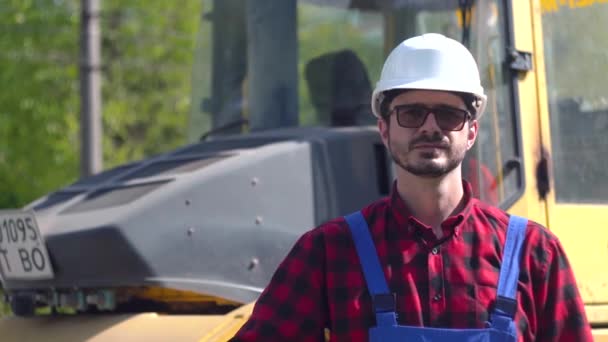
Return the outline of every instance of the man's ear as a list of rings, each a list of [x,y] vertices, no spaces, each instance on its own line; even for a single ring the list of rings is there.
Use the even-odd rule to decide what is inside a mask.
[[[478,131],[478,121],[476,120],[471,120],[473,121],[469,121],[467,139],[467,150],[471,149],[475,143]]]
[[[388,148],[389,127],[389,125],[384,119],[380,118],[377,122],[378,127],[381,138],[386,148],[387,147]]]

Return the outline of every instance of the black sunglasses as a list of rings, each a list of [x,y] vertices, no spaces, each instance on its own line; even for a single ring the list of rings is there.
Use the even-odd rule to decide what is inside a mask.
[[[458,131],[462,130],[466,121],[471,118],[471,114],[466,110],[449,106],[428,107],[420,104],[415,104],[411,105],[404,105],[396,106],[389,112],[389,116],[395,113],[399,125],[406,128],[418,128],[422,126],[430,113],[433,113],[438,126],[443,130],[450,131]]]

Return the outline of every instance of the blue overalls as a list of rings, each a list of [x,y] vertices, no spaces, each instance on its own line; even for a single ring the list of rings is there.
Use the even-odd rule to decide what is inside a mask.
[[[398,325],[396,321],[396,312],[395,295],[390,293],[377,254],[368,226],[363,216],[359,211],[345,217],[351,231],[357,252],[371,297],[376,317],[376,326],[369,329],[369,340],[387,342],[393,341],[424,342],[436,341],[473,342],[494,342],[498,341],[511,342],[517,341],[517,332],[513,318],[517,307],[516,295],[519,272],[520,251],[525,237],[527,219],[512,215],[510,217],[500,273],[495,307],[490,316],[490,320],[483,329],[456,329],[403,326]]]

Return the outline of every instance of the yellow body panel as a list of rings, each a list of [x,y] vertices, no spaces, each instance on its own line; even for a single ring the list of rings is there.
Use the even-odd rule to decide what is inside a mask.
[[[68,342],[75,341],[104,342],[117,341],[186,341],[197,342],[208,331],[219,325],[225,318],[221,316],[186,316],[176,315],[166,316],[153,313],[146,313],[134,315],[81,315],[58,317],[49,317],[23,318],[11,317],[0,320],[0,330],[2,334],[2,340],[11,342],[24,341]]]
[[[546,198],[547,214],[546,226],[558,236],[566,252],[577,279],[580,292],[587,306],[608,303],[608,278],[604,272],[598,271],[603,269],[608,262],[608,230],[602,228],[608,227],[608,205],[593,205],[562,203],[556,201],[555,192],[551,191]],[[540,130],[539,135],[542,139],[542,145],[549,155],[551,155],[550,115],[548,106],[544,59],[544,53],[542,41],[541,9],[541,2],[533,0],[531,17],[536,25],[533,25],[533,35],[537,44],[535,44],[535,66],[539,74],[537,79],[536,94],[538,101],[538,107],[536,111],[540,119]],[[604,314],[599,316],[595,315],[589,319],[594,323],[608,323],[608,315]],[[555,189],[554,178],[551,176],[551,189]]]
[[[539,200],[536,181],[535,168],[540,159],[541,142],[540,135],[540,120],[538,116],[537,79],[544,75],[539,75],[539,69],[536,65],[536,59],[532,70],[520,75],[518,82],[519,111],[520,113],[523,160],[524,165],[525,185],[524,193],[514,205],[510,208],[509,212],[526,217],[544,225],[547,223],[547,214],[545,202]],[[513,19],[513,25],[514,47],[519,50],[530,52],[536,57],[534,40],[532,34],[534,26],[531,17],[531,7],[529,2],[525,1],[512,1],[513,13],[518,13]]]
[[[590,322],[595,325],[608,325],[608,279],[605,273],[601,271],[608,262],[608,231],[600,228],[608,227],[608,205],[592,205],[557,203],[555,199],[555,191],[550,191],[546,199],[540,199],[536,187],[535,168],[541,157],[541,150],[551,155],[550,115],[548,106],[543,41],[541,1],[513,1],[513,12],[517,14],[514,18],[515,47],[519,50],[533,52],[534,69],[521,78],[519,84],[519,93],[521,120],[521,130],[524,156],[526,187],[524,194],[509,211],[517,214],[524,215],[544,225],[558,236],[566,252],[578,282],[580,292],[586,304],[587,314]],[[593,329],[595,341],[608,341],[608,329]],[[553,177],[550,176],[551,189],[555,189]]]
[[[600,324],[604,327],[608,321],[608,304],[598,305],[586,305],[586,311],[589,321],[593,322],[596,324]]]
[[[594,342],[608,342],[608,329],[597,329],[593,331]]]
[[[209,316],[197,315],[162,315],[154,313],[148,313],[129,315],[86,315],[42,316],[31,318],[7,317],[0,320],[0,340],[8,342],[26,342],[34,341],[57,342],[74,342],[78,341],[97,342],[112,342],[119,341],[164,342],[168,341],[199,342],[226,341],[237,331],[251,311],[252,305],[246,305],[226,315]]]
[[[558,204],[553,200],[549,202],[550,208],[550,227],[560,238],[576,275],[582,297],[586,303],[608,303],[608,278],[605,271],[608,260],[608,230],[604,229],[608,226],[608,208],[601,206],[566,204]],[[605,319],[603,323],[608,323]]]
[[[234,311],[227,315],[226,319],[219,325],[214,329],[208,332],[201,338],[200,342],[225,341],[229,340],[240,328],[246,321],[250,317],[254,304],[253,302]]]

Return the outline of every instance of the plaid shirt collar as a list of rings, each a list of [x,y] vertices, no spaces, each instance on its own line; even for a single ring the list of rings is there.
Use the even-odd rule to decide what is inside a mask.
[[[432,228],[414,217],[409,208],[399,194],[397,188],[397,181],[395,180],[393,184],[389,198],[390,203],[389,205],[393,223],[388,225],[388,227],[398,227],[399,232],[386,232],[396,234],[402,238],[412,238],[418,235],[428,242],[440,242],[448,238],[453,234],[458,237],[461,227],[467,220],[470,215],[472,207],[477,203],[476,199],[472,197],[472,186],[466,181],[462,179],[465,205],[462,211],[445,219],[442,223],[442,227],[444,232],[444,236],[441,240],[437,240],[432,230]]]

